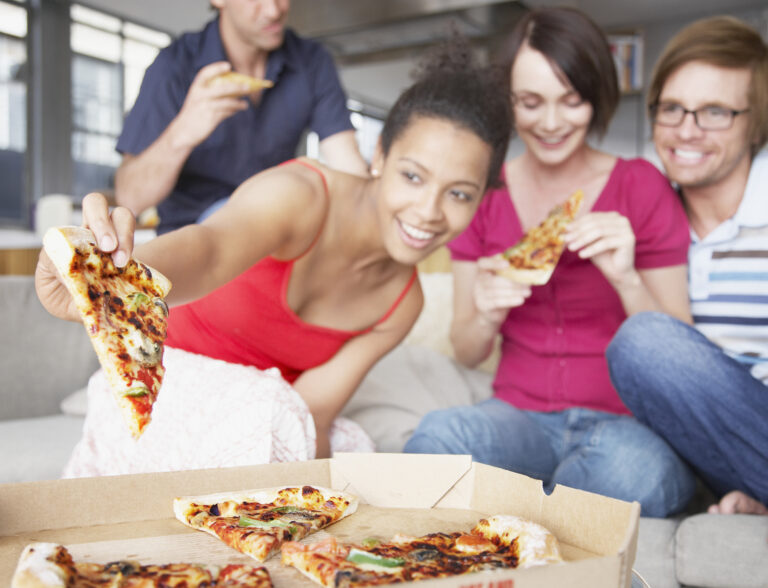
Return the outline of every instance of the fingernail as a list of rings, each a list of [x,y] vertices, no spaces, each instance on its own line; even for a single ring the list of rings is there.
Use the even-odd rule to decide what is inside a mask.
[[[121,267],[125,266],[128,260],[128,258],[124,251],[120,250],[113,254],[113,261],[117,267]]]
[[[115,242],[113,238],[109,235],[104,235],[101,239],[100,244],[100,248],[104,251],[112,251],[115,247]]]

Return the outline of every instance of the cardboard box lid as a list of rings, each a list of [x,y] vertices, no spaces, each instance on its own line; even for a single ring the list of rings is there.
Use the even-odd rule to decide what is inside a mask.
[[[417,516],[414,509],[464,509],[488,514],[513,514],[538,522],[550,529],[572,553],[585,553],[566,565],[513,571],[514,587],[565,584],[575,587],[628,587],[635,550],[640,509],[638,503],[628,503],[560,486],[549,496],[543,493],[540,481],[471,461],[469,456],[382,454],[338,454],[332,459],[231,468],[0,485],[0,577],[8,582],[23,544],[37,538],[72,537],[119,542],[120,537],[161,535],[171,528],[175,534],[188,532],[173,520],[171,501],[175,496],[299,484],[309,484],[343,489],[359,496],[362,504],[389,509],[407,509],[407,517]],[[438,580],[435,585],[471,587],[483,574],[457,579]],[[507,572],[492,573],[493,582],[509,577]],[[345,520],[354,524],[354,515]]]

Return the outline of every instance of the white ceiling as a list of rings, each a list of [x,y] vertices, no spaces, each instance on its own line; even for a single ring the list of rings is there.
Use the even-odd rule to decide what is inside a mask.
[[[532,7],[567,4],[582,9],[605,28],[629,27],[662,21],[703,16],[723,11],[734,12],[742,10],[768,10],[768,0],[559,0],[524,0],[523,4]],[[207,0],[83,0],[83,3],[135,21],[162,29],[174,34],[198,28],[213,16]],[[311,0],[333,6],[334,0]],[[446,4],[450,4],[449,0],[443,0]],[[394,0],[380,0],[385,2]]]

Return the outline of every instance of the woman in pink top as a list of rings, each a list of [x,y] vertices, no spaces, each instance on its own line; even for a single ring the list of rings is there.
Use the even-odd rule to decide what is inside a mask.
[[[660,310],[690,322],[686,285],[687,223],[683,209],[667,181],[652,165],[640,159],[624,160],[589,146],[587,137],[605,133],[619,98],[615,69],[605,36],[585,15],[573,9],[549,8],[529,12],[511,35],[510,83],[515,129],[525,145],[525,152],[502,166],[502,187],[488,192],[469,228],[451,244],[455,290],[454,315],[451,336],[457,360],[473,367],[488,357],[500,332],[502,357],[495,377],[493,399],[472,407],[460,407],[428,413],[404,449],[420,453],[469,453],[477,460],[542,479],[548,487],[561,484],[641,503],[646,516],[665,516],[684,507],[695,486],[688,468],[661,439],[630,416],[611,384],[603,352],[625,317],[644,310]],[[566,234],[567,248],[549,282],[542,286],[523,286],[493,273],[507,262],[489,258],[511,246],[576,189],[585,191],[581,210]]]
[[[316,433],[316,449],[308,457],[328,457],[330,431],[334,420],[370,368],[405,337],[421,310],[423,298],[415,273],[416,264],[468,227],[489,184],[497,178],[509,142],[510,110],[507,99],[496,91],[500,79],[497,70],[472,66],[467,48],[455,42],[436,55],[417,82],[400,97],[389,113],[367,178],[350,175],[307,160],[296,161],[262,172],[242,184],[222,208],[200,224],[169,232],[135,249],[136,257],[165,274],[174,284],[167,301],[171,306],[198,301],[170,311],[168,342],[197,356],[265,369],[275,367],[308,406]],[[83,201],[84,225],[94,231],[100,245],[120,267],[133,253],[134,215],[120,206],[110,213],[104,196],[90,193]],[[45,254],[37,268],[38,296],[53,315],[77,320],[70,298]],[[228,389],[202,375],[191,387],[207,392],[209,401],[198,406],[199,413],[229,407],[229,413],[238,413],[241,407],[228,401]],[[214,427],[230,428],[230,418],[215,417],[204,435],[215,436]],[[175,381],[172,366],[167,365],[165,384]],[[141,439],[153,438],[153,421]],[[157,407],[169,393],[164,389],[159,393]]]

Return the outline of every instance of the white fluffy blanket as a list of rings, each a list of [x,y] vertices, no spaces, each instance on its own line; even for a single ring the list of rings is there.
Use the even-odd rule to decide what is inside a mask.
[[[277,369],[262,371],[253,367],[232,364],[167,347],[164,354],[165,380],[152,412],[152,421],[138,440],[132,438],[101,369],[93,375],[88,386],[88,407],[83,433],[64,471],[64,477],[79,477],[235,466],[313,459],[315,455],[315,431],[312,417],[303,399],[280,375]],[[348,419],[338,418],[331,432],[332,451],[374,451],[373,443],[360,426]]]

